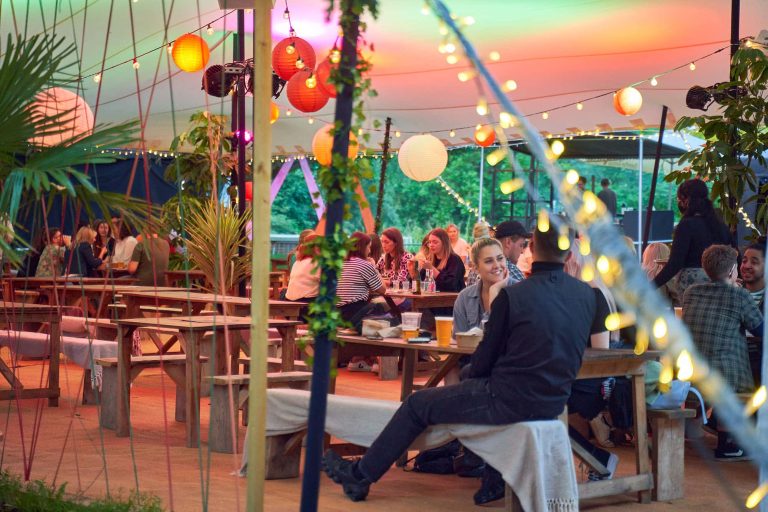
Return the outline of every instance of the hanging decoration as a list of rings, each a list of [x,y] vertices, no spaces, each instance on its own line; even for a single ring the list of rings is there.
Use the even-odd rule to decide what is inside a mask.
[[[643,99],[641,93],[636,89],[634,87],[628,86],[616,92],[613,101],[615,110],[621,115],[628,116],[636,114],[641,108]]]
[[[492,126],[488,125],[482,125],[476,129],[474,135],[474,139],[477,144],[482,147],[487,147],[493,144],[496,139],[495,132]]]
[[[288,101],[297,109],[306,113],[318,111],[325,106],[328,101],[329,97],[323,88],[318,86],[318,82],[314,73],[311,68],[305,68],[296,72],[288,81],[286,85]]]
[[[438,177],[446,168],[448,157],[446,148],[440,140],[430,134],[414,135],[404,141],[398,153],[398,162],[401,169],[406,176],[416,181],[429,181]]]
[[[271,102],[270,113],[270,124],[274,124],[279,118],[280,114],[280,110],[278,106],[275,102]]]
[[[253,194],[253,183],[250,179],[245,182],[245,200],[249,202],[253,201],[252,200]]]
[[[94,117],[91,109],[84,99],[71,91],[59,87],[55,87],[43,91],[38,94],[35,101],[30,107],[34,115],[43,117],[62,116],[58,121],[64,124],[54,133],[30,138],[30,143],[40,146],[50,146],[57,145],[74,137],[91,134],[94,123]]]
[[[173,44],[172,49],[172,57],[177,66],[183,71],[188,72],[196,72],[201,70],[207,65],[210,55],[209,47],[204,39],[194,34],[187,33],[176,39]]]
[[[323,60],[318,66],[316,72],[317,80],[320,85],[331,98],[336,98],[336,90],[335,85],[329,82],[331,71],[339,65],[331,63],[330,56]]]
[[[314,136],[312,142],[312,150],[316,160],[320,164],[324,166],[330,165],[332,160],[332,156],[333,134],[332,136],[333,125],[329,124],[317,131]],[[353,159],[357,157],[359,145],[354,134],[350,131],[349,140],[348,158]]]
[[[272,67],[276,74],[284,80],[289,80],[299,71],[305,69],[314,69],[316,62],[316,57],[315,52],[311,45],[306,41],[298,37],[289,37],[277,43],[272,52]]]

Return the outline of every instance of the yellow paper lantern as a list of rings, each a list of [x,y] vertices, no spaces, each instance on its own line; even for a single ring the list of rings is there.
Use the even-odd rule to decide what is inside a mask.
[[[329,124],[316,132],[312,141],[312,151],[318,163],[324,166],[330,165],[332,161],[332,157],[333,135],[332,136],[333,125]],[[352,159],[356,158],[358,151],[358,146],[357,139],[351,131],[349,136],[350,140],[347,158]]]
[[[641,93],[633,87],[626,87],[619,90],[614,96],[614,108],[620,115],[627,116],[636,114],[641,108],[643,99]]]
[[[196,35],[187,33],[183,35],[175,40],[172,47],[172,57],[177,66],[182,70],[188,72],[195,72],[204,68],[207,64],[210,56],[210,52],[207,43],[200,37]]]
[[[278,119],[280,114],[280,112],[279,108],[277,104],[273,102],[271,102],[270,117],[270,124],[274,124]]]
[[[440,140],[430,134],[414,135],[402,144],[398,154],[398,162],[401,169],[406,176],[416,181],[429,181],[438,177],[445,169],[448,157],[446,148]]]
[[[30,143],[40,146],[50,146],[57,145],[74,137],[91,134],[94,123],[94,117],[91,109],[84,99],[71,91],[58,87],[53,87],[40,92],[30,107],[33,115],[46,117],[61,116],[58,121],[62,123],[59,133],[53,133],[43,136],[37,136],[30,139]]]

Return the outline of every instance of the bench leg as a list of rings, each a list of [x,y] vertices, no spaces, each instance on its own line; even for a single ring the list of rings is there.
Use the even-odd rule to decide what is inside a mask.
[[[211,451],[222,453],[236,453],[237,449],[237,439],[232,440],[232,431],[233,425],[237,431],[237,417],[238,413],[237,400],[239,393],[238,386],[232,386],[233,400],[230,400],[229,393],[229,386],[215,385],[213,391],[210,403],[210,435],[208,443]],[[235,411],[233,418],[231,411]]]
[[[299,435],[304,436],[303,432],[299,433],[266,437],[266,470],[265,479],[269,480],[295,478],[299,476],[300,465],[301,443],[294,441],[295,436]]]
[[[394,356],[379,356],[379,380],[396,380],[398,377],[398,357]]]
[[[117,386],[117,368],[112,366],[103,367],[102,396],[107,398],[101,401],[100,416],[101,427],[115,431],[117,423],[117,400],[119,400]]]
[[[684,419],[660,418],[652,418],[653,435],[652,458],[652,466],[654,485],[652,492],[654,501],[666,501],[684,498]]]
[[[85,368],[83,376],[83,386],[82,405],[99,404],[99,394],[97,390],[93,388],[92,381],[92,374],[90,368]]]
[[[186,375],[185,367],[172,365],[164,365],[164,369],[166,373],[174,382],[176,391],[175,400],[175,420],[178,422],[186,422],[186,395],[185,391],[186,379],[185,373]]]

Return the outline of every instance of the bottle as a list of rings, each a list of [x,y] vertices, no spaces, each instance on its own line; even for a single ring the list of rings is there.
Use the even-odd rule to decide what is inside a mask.
[[[421,294],[421,283],[419,269],[418,261],[415,261],[414,266],[416,275],[414,279],[414,283],[415,285],[413,291],[416,294]]]

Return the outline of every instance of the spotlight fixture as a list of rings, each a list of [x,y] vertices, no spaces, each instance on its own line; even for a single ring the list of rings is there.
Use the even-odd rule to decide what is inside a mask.
[[[686,105],[690,108],[705,111],[715,102],[721,104],[728,100],[733,100],[747,95],[748,92],[746,88],[738,86],[732,86],[725,88],[721,88],[722,83],[717,83],[709,87],[694,86],[689,89],[686,96]]]
[[[217,64],[207,68],[203,76],[201,89],[205,90],[208,94],[220,98],[229,95],[239,83],[244,88],[246,92],[252,92],[253,83],[253,60],[249,59],[245,61],[229,63],[222,65]],[[287,82],[282,79],[272,70],[272,88],[271,97],[278,98]]]

